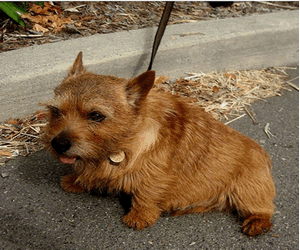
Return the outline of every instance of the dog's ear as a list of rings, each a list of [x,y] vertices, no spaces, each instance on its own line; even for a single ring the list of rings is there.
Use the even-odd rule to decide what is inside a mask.
[[[155,77],[155,71],[146,71],[144,73],[129,81],[126,86],[126,90],[127,96],[129,103],[136,107],[138,107],[141,103],[146,97],[152,87],[154,83]]]
[[[75,61],[73,64],[73,65],[69,72],[68,76],[75,76],[85,71],[85,69],[82,62],[82,52],[79,52]]]

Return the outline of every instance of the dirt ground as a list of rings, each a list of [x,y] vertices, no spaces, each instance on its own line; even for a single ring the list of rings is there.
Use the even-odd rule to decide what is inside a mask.
[[[5,13],[0,10],[0,52],[8,51],[39,44],[52,43],[84,36],[89,36],[97,33],[100,34],[157,26],[164,8],[165,2],[124,2],[44,2],[44,7],[35,4],[35,2],[26,2],[27,12],[22,18],[26,26],[23,27],[8,17]],[[299,9],[299,1],[289,2],[230,2],[225,6],[216,7],[217,2],[198,2],[175,2],[173,10],[169,21],[169,25],[181,23],[203,21],[213,19],[232,18],[256,14],[261,14],[289,10]]]

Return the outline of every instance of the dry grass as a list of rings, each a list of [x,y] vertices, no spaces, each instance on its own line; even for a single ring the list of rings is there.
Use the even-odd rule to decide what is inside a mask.
[[[228,120],[232,118],[228,123],[237,119],[245,115],[245,112],[251,116],[251,112],[247,109],[255,100],[264,100],[269,97],[276,96],[280,96],[283,90],[289,90],[290,83],[285,81],[287,76],[285,68],[272,68],[257,70],[232,71],[228,72],[194,73],[187,73],[187,78],[179,79],[174,82],[168,82],[168,77],[161,76],[156,79],[155,86],[163,91],[169,91],[174,94],[179,94],[190,98],[193,103],[202,107],[216,118]],[[43,148],[40,138],[42,129],[46,124],[43,113],[39,111],[32,116],[24,119],[12,119],[0,124],[0,166],[5,164],[5,162],[14,157],[20,155],[25,156],[33,153]]]
[[[257,100],[263,100],[269,97],[281,95],[282,90],[290,90],[285,81],[287,75],[283,68],[268,68],[268,69],[222,72],[200,73],[187,73],[188,76],[173,83],[162,83],[157,85],[157,86],[173,93],[173,94],[177,93],[184,96],[191,97],[194,104],[203,107],[208,112],[212,114],[215,118],[228,120],[230,118],[240,116],[250,104]]]

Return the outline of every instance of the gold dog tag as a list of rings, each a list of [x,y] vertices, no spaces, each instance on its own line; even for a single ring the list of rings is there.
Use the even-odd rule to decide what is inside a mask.
[[[113,163],[118,164],[122,162],[125,158],[125,153],[122,151],[118,152],[120,153],[113,154],[109,156],[110,161]]]

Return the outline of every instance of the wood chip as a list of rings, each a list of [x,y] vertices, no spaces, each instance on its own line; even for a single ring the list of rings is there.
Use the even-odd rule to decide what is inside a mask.
[[[43,32],[44,33],[49,31],[49,29],[43,27],[43,26],[36,23],[36,24],[33,25],[33,30],[39,32]]]

